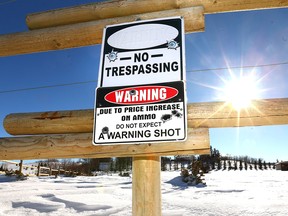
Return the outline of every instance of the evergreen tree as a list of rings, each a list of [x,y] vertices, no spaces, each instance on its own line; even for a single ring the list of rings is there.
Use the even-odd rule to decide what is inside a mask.
[[[217,160],[217,170],[221,170],[222,168],[221,160],[219,160],[221,159]]]
[[[255,159],[254,164],[254,169],[257,170],[258,170],[257,165],[257,161]]]
[[[202,171],[205,173],[208,173],[210,170],[210,165],[211,159],[210,155],[201,155],[198,157],[198,161],[200,161]]]
[[[248,169],[248,165],[246,160],[244,163],[244,167],[246,171]]]
[[[174,163],[174,170],[178,170],[179,168],[178,160],[175,160]]]
[[[215,161],[211,160],[210,163],[212,171],[213,170],[215,170]]]
[[[90,176],[92,172],[91,167],[91,159],[87,158],[89,159],[83,158],[85,159],[81,159],[81,173],[85,173],[83,174],[88,175]]]
[[[162,155],[161,160],[161,169],[162,171],[166,171],[167,169],[167,163],[169,165],[170,164],[170,160],[172,160],[168,157],[163,157]]]
[[[219,150],[218,151],[215,147],[213,150],[213,156],[212,161],[216,162],[214,163],[217,164],[217,168],[219,171],[222,167],[221,160],[221,156]]]
[[[262,161],[261,159],[258,159],[258,168],[261,170],[263,170]]]
[[[228,160],[228,171],[230,171],[232,169],[231,162],[232,161]]]
[[[169,165],[169,169],[171,172],[172,168],[172,160],[170,160]]]
[[[237,170],[238,169],[237,162],[238,161],[234,160],[234,170]]]
[[[111,158],[109,170],[111,172],[115,172],[116,171],[115,168],[115,160],[112,158]]]
[[[193,186],[195,186],[201,183],[201,184],[206,185],[203,178],[202,178],[204,175],[201,169],[202,163],[200,160],[193,160],[191,166],[191,174],[189,174],[188,170],[184,169],[183,169],[181,173],[183,181],[188,183],[188,185]]]
[[[132,158],[130,157],[122,157],[120,158],[116,158],[115,163],[115,167],[118,172],[119,170],[121,174],[123,172],[121,171],[127,170],[125,171],[133,169],[132,168]]]
[[[263,163],[263,166],[266,171],[267,169],[267,165],[265,160]]]
[[[242,160],[240,160],[240,163],[239,168],[241,172],[243,168]]]
[[[227,166],[226,161],[225,159],[223,162],[223,170],[226,170]]]

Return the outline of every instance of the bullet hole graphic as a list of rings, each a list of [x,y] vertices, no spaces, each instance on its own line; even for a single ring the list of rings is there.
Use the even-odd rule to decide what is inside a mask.
[[[109,54],[108,52],[108,56],[107,56],[110,62],[116,62],[114,61],[118,58],[117,53],[119,52],[117,52],[112,49],[112,50]]]
[[[179,47],[179,43],[173,40],[169,40],[171,41],[167,41],[167,45],[168,49],[175,49],[175,50]]]
[[[178,112],[177,110],[172,110],[172,115],[176,115]]]
[[[103,135],[104,134],[108,134],[109,130],[109,128],[107,127],[103,127],[102,130]]]
[[[162,115],[161,119],[163,122],[164,124],[167,120],[168,121],[172,119],[172,115],[170,114],[166,114]]]
[[[172,110],[171,113],[172,114],[166,114],[162,115],[161,119],[163,123],[164,123],[172,119],[173,115],[174,116],[178,118],[182,118],[182,113],[180,113],[180,112],[176,110]]]
[[[177,116],[175,117],[181,118],[182,116],[182,114],[176,110],[172,110],[172,115]]]
[[[129,94],[133,96],[134,95],[136,95],[136,90],[133,89],[129,91]]]
[[[175,116],[179,118],[183,117],[182,116],[182,114],[178,112]]]

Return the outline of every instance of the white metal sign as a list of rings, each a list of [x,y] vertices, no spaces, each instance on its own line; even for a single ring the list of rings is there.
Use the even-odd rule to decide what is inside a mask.
[[[184,22],[181,17],[160,19],[146,21],[141,21],[125,24],[108,26],[104,31],[102,49],[101,63],[100,67],[98,87],[124,86],[129,85],[138,85],[152,83],[170,82],[184,80],[184,48]]]
[[[145,21],[141,21],[117,25],[109,26],[104,30],[98,86],[96,93],[95,114],[93,137],[93,143],[97,145],[109,144],[153,142],[185,140],[187,135],[185,84],[184,57],[184,38],[183,19],[178,17]]]
[[[99,144],[128,143],[169,141],[185,140],[186,136],[186,106],[184,94],[184,83],[181,81],[176,82],[126,87],[110,87],[98,88],[96,93],[97,97],[96,101],[94,143]]]

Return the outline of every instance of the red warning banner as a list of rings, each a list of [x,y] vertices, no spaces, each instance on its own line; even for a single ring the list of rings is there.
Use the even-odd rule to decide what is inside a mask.
[[[142,86],[126,88],[116,90],[109,93],[105,95],[105,100],[108,102],[116,104],[126,105],[147,104],[151,103],[160,102],[171,99],[177,96],[179,91],[175,88],[167,86],[157,86],[153,85],[155,86]]]

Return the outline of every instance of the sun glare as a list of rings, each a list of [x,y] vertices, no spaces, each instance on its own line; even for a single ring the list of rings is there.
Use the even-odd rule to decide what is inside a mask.
[[[231,77],[231,80],[227,81],[226,82],[226,86],[223,88],[224,98],[225,101],[232,104],[233,108],[239,111],[242,109],[249,108],[253,99],[257,99],[258,97],[258,93],[259,91],[257,87],[257,81],[254,76],[243,76],[239,77]]]
[[[201,82],[191,82],[208,89],[213,90],[212,95],[214,94],[213,100],[225,102],[225,106],[227,105],[231,105],[233,109],[234,109],[240,113],[241,110],[245,110],[248,111],[252,108],[260,112],[256,106],[257,103],[253,103],[253,100],[258,100],[263,97],[263,93],[267,92],[268,89],[263,89],[263,81],[267,75],[262,73],[255,68],[242,70],[233,70],[227,66],[228,71],[221,71],[221,73],[213,73],[218,78],[212,81],[207,78],[207,83]]]

